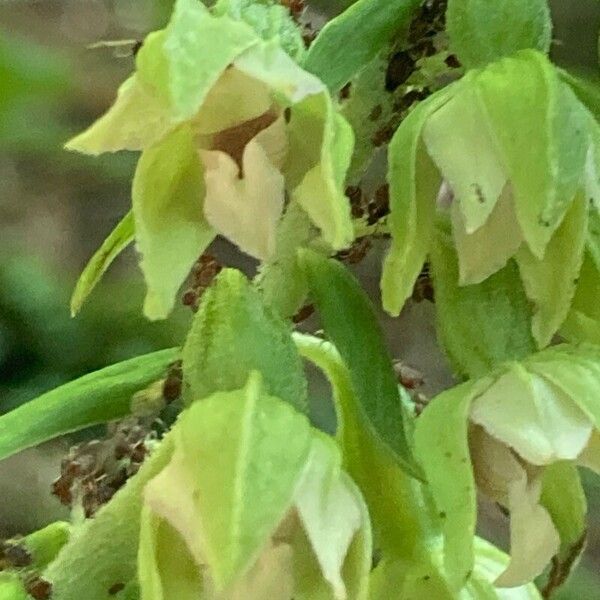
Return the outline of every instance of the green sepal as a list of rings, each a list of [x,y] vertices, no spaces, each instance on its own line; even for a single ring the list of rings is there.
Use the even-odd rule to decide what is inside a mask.
[[[195,148],[193,134],[190,128],[183,126],[163,139],[160,143],[145,150],[140,158],[133,181],[132,200],[136,234],[136,245],[141,255],[141,266],[148,288],[144,306],[144,314],[152,320],[165,318],[172,310],[177,292],[194,263],[214,238],[215,233],[206,221],[203,214],[204,181],[202,167]]]
[[[311,45],[303,66],[324,81],[330,90],[335,93],[343,86],[396,37],[401,37],[408,29],[410,21],[420,4],[417,0],[358,0],[337,17],[328,22]]]
[[[418,105],[403,122],[394,135],[388,151],[388,182],[390,186],[390,215],[388,221],[392,238],[392,245],[385,259],[381,282],[383,308],[392,315],[398,315],[406,300],[410,295],[430,248],[436,197],[441,183],[441,177],[427,153],[421,138],[422,130],[429,116],[446,102],[451,92],[449,86]]]

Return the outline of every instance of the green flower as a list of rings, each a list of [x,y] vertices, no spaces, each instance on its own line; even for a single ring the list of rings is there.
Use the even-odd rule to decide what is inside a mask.
[[[333,440],[311,428],[306,418],[281,401],[266,394],[259,375],[254,371],[244,389],[232,392],[219,392],[192,405],[181,417],[174,429],[175,450],[170,463],[145,486],[138,565],[142,597],[146,600],[181,599],[274,599],[333,597],[337,600],[366,598],[369,571],[371,567],[371,532],[366,506],[358,489],[341,469],[341,456]]]
[[[223,235],[261,262],[274,258],[277,228],[288,198],[302,207],[331,249],[340,249],[351,243],[353,232],[349,206],[343,192],[343,182],[353,149],[353,131],[338,113],[324,84],[295,63],[281,45],[289,36],[289,27],[260,32],[269,37],[264,40],[246,21],[234,18],[241,11],[233,8],[212,12],[195,0],[178,0],[171,20],[166,29],[149,34],[136,58],[136,72],[120,87],[116,103],[93,126],[69,142],[66,148],[92,154],[122,150],[142,150],[132,189],[135,238],[148,288],[144,312],[151,318],[164,318],[172,308],[175,294],[193,264],[217,233]]]
[[[445,88],[418,106],[400,126],[390,146],[391,229],[394,243],[385,263],[382,285],[385,308],[392,313],[399,312],[430,250],[436,219],[450,224],[459,264],[459,284],[465,286],[480,283],[503,268],[512,257],[516,260],[527,296],[533,305],[532,334],[540,347],[547,345],[566,317],[572,300],[585,246],[590,198],[595,212],[598,200],[599,126],[544,55],[534,50],[525,50],[480,69],[470,71],[462,80]]]
[[[467,578],[473,562],[473,537],[476,519],[475,482],[480,491],[508,509],[511,519],[511,562],[497,580],[495,585],[511,587],[533,580],[554,556],[570,555],[581,550],[581,541],[585,531],[585,501],[575,466],[586,466],[600,473],[600,404],[597,397],[600,389],[599,348],[592,346],[575,347],[564,345],[545,350],[520,363],[507,363],[485,378],[464,384],[441,394],[431,402],[417,422],[416,435],[417,454],[422,463],[438,509],[444,520],[445,559],[449,572],[458,573]]]

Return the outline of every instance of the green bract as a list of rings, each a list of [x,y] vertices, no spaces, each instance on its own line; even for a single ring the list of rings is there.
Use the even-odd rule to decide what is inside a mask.
[[[568,314],[583,257],[588,219],[588,197],[596,198],[597,138],[591,135],[597,124],[545,56],[533,50],[526,50],[468,73],[461,81],[444,89],[418,106],[400,126],[390,147],[391,230],[394,242],[385,263],[382,285],[385,309],[398,314],[432,244],[431,233],[436,219],[449,221],[458,258],[458,284],[465,286],[480,283],[503,268],[509,259],[516,259],[527,296],[535,308],[530,327],[539,347],[547,345]]]
[[[319,79],[300,68],[282,46],[281,26],[266,27],[258,33],[248,23],[258,27],[263,14],[280,14],[276,7],[250,7],[248,3],[222,2],[213,13],[196,0],[178,0],[170,24],[163,30],[149,34],[136,58],[136,72],[122,85],[115,103],[92,127],[66,144],[69,149],[92,154],[122,150],[142,150],[132,189],[136,242],[148,288],[144,312],[151,318],[163,318],[171,311],[175,294],[192,265],[217,233],[225,236],[249,254],[265,262],[275,255],[278,223],[283,213],[286,194],[304,209],[331,249],[342,249],[354,238],[349,207],[343,192],[344,177],[352,155],[353,133],[343,118],[336,113],[327,88]],[[78,290],[75,309],[91,288]]]
[[[329,597],[358,599],[365,598],[371,553],[369,520],[360,493],[340,467],[340,454],[331,440],[311,429],[307,420],[283,402],[264,393],[259,375],[254,372],[243,390],[218,393],[190,407],[181,417],[175,428],[175,451],[171,462],[146,486],[139,555],[139,575],[143,600],[218,598],[276,599]]]
[[[583,518],[585,507],[574,466],[583,465],[598,472],[600,468],[600,404],[596,395],[600,384],[600,350],[594,346],[575,347],[564,345],[548,349],[520,362],[507,363],[482,379],[466,383],[441,394],[432,401],[417,422],[415,436],[416,450],[429,482],[437,508],[444,514],[445,564],[459,584],[465,581],[473,566],[473,537],[476,521],[475,486],[511,512],[511,562],[495,583],[500,586],[512,586],[531,581],[562,548],[567,553],[581,547],[580,540],[586,530]],[[567,484],[571,493],[551,493]]]

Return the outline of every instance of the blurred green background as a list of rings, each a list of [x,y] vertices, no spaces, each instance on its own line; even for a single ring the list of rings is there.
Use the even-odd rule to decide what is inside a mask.
[[[84,128],[110,105],[118,85],[132,69],[133,58],[117,48],[86,48],[99,40],[139,39],[166,22],[173,0],[0,0],[0,283],[0,414],[56,385],[97,368],[135,355],[181,343],[190,315],[181,307],[167,323],[147,323],[141,316],[142,280],[131,248],[114,265],[75,321],[69,318],[68,298],[81,268],[128,207],[135,156],[124,153],[94,159],[64,152],[61,145],[73,134]],[[600,24],[600,3],[596,0],[555,0],[552,4],[555,26],[554,60],[595,80],[598,76],[598,32]],[[600,483],[587,482],[590,499],[590,540],[582,568],[556,597],[565,600],[600,599]],[[18,517],[19,512],[0,508],[0,533],[28,521]],[[333,14],[349,1],[315,0],[309,3],[317,11]],[[11,480],[12,491],[20,492],[13,473],[0,469],[0,498]],[[29,459],[35,469],[50,469],[49,479],[56,474],[54,457],[50,466],[36,455]],[[22,494],[38,493],[24,488]]]

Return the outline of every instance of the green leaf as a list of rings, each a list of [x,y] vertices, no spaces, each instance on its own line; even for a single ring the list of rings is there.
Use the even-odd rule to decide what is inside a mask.
[[[381,283],[383,308],[392,315],[398,315],[411,291],[424,263],[430,246],[437,195],[441,184],[441,179],[421,140],[422,129],[429,116],[447,101],[450,88],[446,88],[418,105],[402,123],[392,139],[388,152],[388,180],[390,187],[390,215],[388,220],[392,237],[392,245],[385,259]]]
[[[43,577],[52,583],[52,600],[106,600],[109,589],[115,584],[129,582],[136,577],[136,565],[140,528],[140,517],[143,503],[142,494],[147,482],[160,473],[170,460],[173,450],[173,435],[168,434],[141,467],[138,473],[130,479],[122,489],[117,492],[110,502],[101,508],[93,519],[88,519],[78,526],[76,533],[62,549],[58,556],[43,573]]]
[[[300,262],[307,276],[310,292],[320,313],[323,329],[336,346],[350,370],[354,389],[370,431],[401,465],[414,475],[420,473],[412,458],[403,422],[403,411],[397,382],[380,327],[371,302],[353,276],[340,264],[310,251],[301,251]],[[340,319],[341,312],[345,318]]]
[[[89,374],[48,392],[0,417],[0,460],[22,450],[67,433],[79,430],[89,426],[121,418],[131,413],[131,395],[164,376],[169,364],[176,359],[179,349],[174,348],[153,353],[131,359]]]
[[[203,216],[204,179],[201,164],[196,150],[192,130],[184,125],[172,133],[158,144],[145,150],[139,161],[133,182],[132,197],[137,247],[142,254],[141,263],[148,289],[144,307],[145,315],[151,319],[165,318],[172,309],[177,291],[189,273],[192,266],[215,236],[214,232]]]
[[[432,400],[417,420],[415,432],[415,453],[424,470],[442,525],[444,540],[444,562],[449,581],[458,588],[462,587],[471,575],[474,562],[474,551],[473,544],[476,521],[476,498],[474,477],[470,459],[468,440],[468,428],[469,414],[472,400],[493,382],[484,378],[476,383],[468,382],[441,393]]]
[[[374,435],[354,390],[350,371],[332,344],[319,338],[295,333],[294,339],[302,356],[323,371],[332,386],[337,419],[337,438],[343,450],[344,466],[360,488],[366,499],[378,544],[386,556],[403,560],[413,560],[414,556],[428,555],[430,543],[439,535],[438,516],[431,514],[432,506],[421,483],[408,475],[400,468],[389,452],[384,449]]]
[[[546,57],[535,51],[522,51],[513,58],[507,58],[491,64],[477,74],[473,80],[482,101],[500,154],[507,169],[514,196],[516,214],[525,240],[534,255],[542,260],[547,244],[560,223],[577,190],[582,184],[589,143],[589,123],[587,113],[571,91],[560,79],[555,69]]]
[[[599,262],[593,258],[594,252],[588,238],[588,250],[585,254],[570,311],[560,329],[560,335],[570,342],[588,342],[600,345],[600,304],[596,301],[600,295],[600,273],[598,269]]]
[[[289,326],[269,308],[265,306],[259,293],[238,270],[226,269],[217,277],[213,287],[205,293],[199,310],[195,318],[183,351],[184,376],[190,388],[190,400],[200,399],[217,391],[240,389],[245,383],[251,371],[256,370],[262,374],[268,392],[289,403],[303,413],[306,409],[306,384],[301,361],[292,341]]]
[[[512,261],[504,268],[481,283],[475,285],[459,286],[459,276],[456,253],[447,234],[438,229],[431,256],[435,289],[437,328],[439,338],[453,366],[454,371],[461,376],[475,377],[483,375],[504,361],[524,358],[536,350],[531,334],[531,312],[520,281],[517,267]]]
[[[575,74],[563,69],[559,69],[559,74],[563,81],[569,85],[579,100],[581,101],[594,117],[596,121],[600,121],[600,86],[597,81],[591,79],[583,74]]]
[[[402,36],[407,29],[414,14],[421,3],[416,0],[358,0],[340,15],[329,22],[322,30],[310,47],[303,66],[323,80],[332,92],[336,92],[342,87],[385,47],[393,40]]]
[[[234,582],[254,561],[288,510],[308,458],[311,441],[311,431],[307,419],[276,398],[266,395],[259,374],[254,371],[243,390],[216,393],[200,402],[194,403],[183,415],[177,426],[176,453],[172,462],[146,489],[146,500],[151,508],[175,527],[186,541],[197,562],[206,561],[217,590],[222,590]],[[193,511],[192,520],[186,518],[183,499],[186,495]]]
[[[536,49],[546,53],[550,49],[552,25],[547,0],[529,0],[525,2],[518,0],[499,0],[495,2],[484,0],[449,0],[446,16],[448,33],[452,50],[457,54],[462,64],[469,68],[478,67],[525,49]]]
[[[115,258],[133,241],[135,233],[135,226],[132,212],[128,212],[111,233],[92,257],[85,267],[78,280],[71,299],[71,315],[76,316],[85,301]]]
[[[591,207],[588,214],[588,230],[586,247],[590,258],[591,258],[597,270],[600,271],[600,212],[595,207]]]
[[[515,256],[527,296],[534,306],[534,312],[531,324],[533,335],[539,347],[548,345],[568,314],[574,296],[583,259],[587,228],[588,201],[583,194],[578,194],[559,228],[549,242],[543,260],[537,258],[525,247]]]

